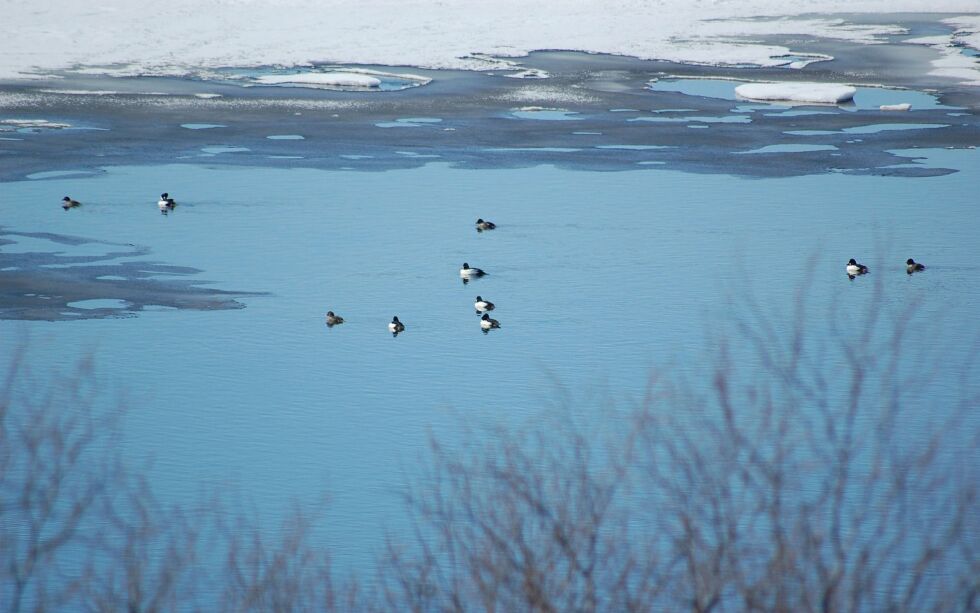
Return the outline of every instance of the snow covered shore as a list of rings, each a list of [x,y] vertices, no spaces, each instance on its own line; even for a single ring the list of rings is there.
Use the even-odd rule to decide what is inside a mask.
[[[791,64],[787,47],[737,40],[733,37],[798,34],[873,44],[887,34],[901,33],[885,13],[875,25],[857,25],[813,13],[921,11],[963,13],[978,12],[977,0],[803,0],[790,6],[782,0],[616,0],[588,3],[572,0],[450,0],[397,3],[385,0],[102,0],[92,3],[67,0],[7,2],[1,17],[0,78],[29,78],[71,68],[82,68],[88,73],[190,76],[215,67],[296,66],[332,62],[482,70],[514,67],[487,56],[520,57],[538,49],[564,49],[702,64],[778,66]]]

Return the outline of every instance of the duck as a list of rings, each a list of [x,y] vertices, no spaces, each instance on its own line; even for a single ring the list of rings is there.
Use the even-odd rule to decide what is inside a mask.
[[[869,272],[867,266],[862,264],[858,264],[854,258],[851,258],[846,266],[846,271],[849,277],[853,277],[859,275],[867,274]]]
[[[484,314],[481,319],[480,324],[481,328],[485,333],[491,329],[498,329],[501,327],[499,321],[490,317],[489,314]]]
[[[487,220],[483,220],[482,218],[478,218],[476,222],[476,228],[478,232],[490,230],[494,230],[496,228],[496,224],[492,222]]]
[[[62,208],[67,211],[67,210],[81,206],[81,203],[69,197],[70,196],[65,196],[62,200]]]
[[[492,302],[487,301],[478,295],[475,300],[474,307],[477,313],[486,312],[494,310],[495,306]]]
[[[344,323],[343,317],[337,315],[332,311],[327,311],[326,316],[326,326],[331,327]]]
[[[481,269],[477,268],[471,268],[468,264],[464,262],[459,272],[460,276],[464,279],[475,278],[481,277],[487,274],[486,272]]]
[[[171,210],[177,205],[174,199],[169,197],[169,193],[165,192],[162,193],[158,202],[158,207],[162,210]]]
[[[400,322],[398,317],[394,316],[392,320],[388,325],[388,329],[393,333],[393,336],[397,336],[397,335],[405,330],[404,323]]]
[[[907,269],[907,274],[911,275],[915,272],[922,271],[926,268],[923,264],[915,262],[913,258],[909,258],[906,262]]]

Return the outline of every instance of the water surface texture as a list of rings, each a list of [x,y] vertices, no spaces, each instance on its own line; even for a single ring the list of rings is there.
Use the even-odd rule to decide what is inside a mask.
[[[293,502],[329,502],[314,537],[329,547],[337,569],[369,570],[387,532],[404,535],[409,523],[401,498],[405,483],[421,477],[430,436],[460,446],[464,424],[527,424],[567,397],[601,424],[606,406],[633,407],[659,376],[689,377],[696,393],[711,393],[711,380],[698,377],[719,352],[723,328],[750,307],[787,315],[804,304],[814,330],[860,336],[851,319],[875,301],[886,315],[917,307],[910,338],[945,364],[962,364],[980,334],[979,122],[975,91],[903,89],[901,56],[889,63],[858,54],[801,69],[684,66],[619,57],[550,52],[521,57],[521,64],[548,78],[523,79],[479,72],[420,70],[421,80],[389,67],[360,67],[390,71],[377,88],[268,86],[261,77],[284,74],[281,66],[224,71],[215,80],[65,76],[58,88],[30,82],[0,87],[0,369],[19,339],[29,339],[33,386],[47,385],[51,370],[94,354],[102,387],[120,392],[128,407],[120,451],[132,466],[144,467],[161,501],[194,503],[210,492],[231,492],[256,508],[265,525],[276,526]],[[834,106],[764,104],[735,99],[734,88],[748,79],[851,81],[859,90],[853,104]],[[913,427],[946,411],[963,371],[936,367],[927,409],[909,418]],[[477,295],[493,302],[501,327],[484,334],[472,306]],[[869,265],[871,274],[849,280],[843,267],[850,257]],[[837,56],[827,41],[803,41],[793,49]],[[489,274],[464,284],[458,271],[464,262]],[[879,105],[911,102],[910,112],[881,112]],[[927,265],[926,272],[906,275],[908,257]],[[407,326],[396,338],[386,328],[395,315]],[[477,233],[476,218],[494,221],[498,229]],[[785,319],[766,323],[784,339]],[[748,359],[749,347],[734,345],[733,357]],[[327,328],[328,309],[346,321]],[[62,210],[66,194],[82,205]],[[975,411],[962,431],[977,431]],[[165,191],[177,206],[157,205]]]
[[[887,309],[918,301],[927,318],[947,322],[937,343],[980,332],[974,316],[980,306],[980,231],[973,193],[980,171],[976,151],[897,152],[908,165],[953,167],[955,174],[923,178],[830,174],[759,180],[656,169],[607,173],[558,169],[550,166],[476,171],[455,169],[444,163],[384,172],[174,165],[106,168],[97,178],[10,182],[1,186],[6,230],[1,248],[0,284],[32,263],[65,257],[62,288],[86,279],[120,288],[70,299],[69,309],[107,316],[76,321],[0,322],[5,341],[27,331],[39,360],[63,363],[91,351],[97,355],[105,381],[133,392],[134,408],[127,417],[125,452],[137,462],[152,458],[151,479],[167,499],[188,499],[214,488],[237,488],[272,518],[291,500],[311,500],[328,491],[330,506],[322,537],[336,552],[338,566],[366,564],[382,545],[383,527],[398,531],[405,521],[398,494],[406,476],[414,474],[430,433],[452,438],[461,420],[520,422],[538,413],[554,396],[556,382],[581,390],[602,389],[618,402],[641,398],[653,369],[703,361],[707,325],[749,294],[775,310],[789,310],[801,284],[820,317],[832,317],[867,304],[879,277]],[[168,266],[184,280],[234,294],[243,310],[134,309],[144,288],[132,269],[165,275]],[[496,303],[501,329],[482,335],[472,304],[477,293]],[[842,268],[850,256],[869,263],[872,275],[850,281]],[[457,271],[464,261],[490,273],[464,286]],[[180,203],[172,213],[160,215],[155,196],[165,189]],[[909,255],[929,265],[928,272],[907,277],[903,263]],[[80,209],[62,212],[58,201],[67,192],[85,201]],[[408,330],[394,339],[385,326],[397,314]],[[347,322],[328,330],[322,316],[330,308]],[[495,220],[496,231],[476,233],[477,216]],[[70,235],[101,243],[50,239]],[[128,309],[133,317],[115,318],[111,312]],[[105,265],[107,255],[121,259],[116,267]],[[67,293],[51,282],[49,294]]]

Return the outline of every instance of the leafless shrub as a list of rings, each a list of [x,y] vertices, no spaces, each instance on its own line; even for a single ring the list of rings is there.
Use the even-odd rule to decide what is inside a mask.
[[[210,513],[200,510],[170,509],[157,499],[144,478],[137,477],[121,483],[114,497],[107,499],[100,520],[103,530],[98,540],[99,550],[84,592],[87,609],[100,612],[155,613],[164,611],[187,610],[202,602],[200,595],[206,567],[200,563],[201,534],[207,533],[214,520]]]
[[[980,447],[977,342],[963,338],[961,347],[929,349],[915,305],[891,313],[878,288],[860,313],[848,312],[846,322],[812,316],[802,293],[790,317],[751,305],[733,318],[734,329],[712,336],[711,358],[699,376],[658,376],[638,405],[616,412],[607,403],[577,407],[559,391],[560,407],[521,425],[497,425],[450,441],[432,439],[429,471],[417,478],[407,499],[413,534],[392,536],[369,593],[360,592],[355,581],[337,581],[327,552],[314,538],[319,508],[293,512],[272,532],[239,506],[220,502],[189,509],[162,505],[139,475],[125,475],[115,455],[119,413],[96,413],[91,360],[44,390],[30,385],[24,360],[15,357],[0,386],[0,604],[9,611],[77,608],[109,612],[200,610],[301,612],[310,611],[697,611],[974,611],[980,609],[980,505],[976,504]]]
[[[678,561],[673,572],[677,587],[667,604],[696,610],[835,611],[952,611],[976,608],[980,516],[976,506],[976,473],[961,466],[977,466],[977,421],[965,419],[979,406],[976,386],[962,380],[955,390],[936,375],[926,342],[910,342],[910,326],[929,326],[915,315],[916,304],[890,314],[878,286],[862,313],[848,312],[844,325],[832,318],[811,319],[803,295],[798,297],[796,313],[789,320],[754,306],[736,321],[742,350],[733,349],[731,341],[719,343],[708,394],[674,389],[641,413],[645,473],[656,484],[658,531]],[[965,376],[976,375],[973,348],[959,355],[966,363],[945,364]]]
[[[357,598],[354,589],[336,589],[327,550],[313,546],[311,535],[315,523],[310,515],[297,508],[286,517],[278,531],[263,530],[255,523],[254,515],[240,514],[233,523],[223,529],[224,539],[225,565],[221,575],[221,583],[224,587],[221,597],[221,609],[230,613],[251,611],[280,613],[347,610]]]
[[[927,322],[915,319],[915,305],[890,315],[877,290],[864,311],[848,314],[846,327],[811,318],[802,293],[790,318],[752,306],[711,349],[713,363],[694,384],[674,379],[659,380],[631,419],[632,430],[613,451],[569,420],[482,433],[483,444],[449,448],[433,442],[434,470],[410,498],[417,522],[416,549],[402,543],[389,545],[386,588],[388,605],[418,611],[593,611],[597,610],[788,611],[964,611],[978,608],[980,520],[976,498],[978,443],[975,350],[968,346],[949,367],[963,375],[956,389],[950,389],[948,376],[937,377],[923,339],[909,340]]]
[[[416,548],[390,542],[384,575],[388,607],[422,611],[583,611],[644,609],[656,591],[649,589],[652,566],[647,559],[638,559],[630,543],[631,530],[619,500],[628,486],[626,470],[631,447],[629,438],[617,440],[618,446],[606,446],[576,423],[570,412],[562,411],[545,425],[540,424],[527,430],[499,427],[480,437],[484,442],[468,441],[455,449],[432,441],[434,460],[424,487],[412,495],[409,501],[416,518]]]
[[[121,410],[104,410],[97,398],[104,390],[89,356],[66,374],[52,372],[35,381],[26,338],[8,358],[8,369],[0,384],[0,610],[13,612],[71,610],[138,613],[184,610],[270,611],[285,612],[351,610],[357,606],[356,584],[352,581],[336,590],[326,551],[311,544],[312,516],[297,511],[285,518],[279,531],[269,531],[238,505],[231,514],[227,501],[211,500],[204,504],[169,505],[158,499],[139,469],[125,470],[118,456]]]
[[[32,384],[34,375],[25,360],[26,346],[23,342],[13,349],[6,373],[0,383],[0,602],[8,611],[57,609],[74,600],[89,577],[92,534],[84,529],[95,516],[108,489],[119,479],[120,467],[114,451],[118,433],[118,411],[99,415],[92,400],[99,390],[91,357],[82,359],[71,372],[50,372],[42,382]]]

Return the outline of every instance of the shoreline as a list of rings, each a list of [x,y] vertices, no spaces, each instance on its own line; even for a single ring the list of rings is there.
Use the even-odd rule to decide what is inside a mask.
[[[114,165],[188,163],[381,171],[439,161],[463,168],[508,168],[550,163],[563,168],[609,171],[658,168],[759,177],[838,172],[933,176],[953,169],[915,168],[890,151],[918,148],[970,148],[980,145],[980,89],[929,73],[940,53],[933,47],[903,41],[955,29],[941,21],[953,14],[810,14],[814,18],[841,18],[848,24],[896,22],[903,30],[874,44],[816,37],[768,36],[742,41],[789,47],[804,58],[833,57],[797,68],[696,65],[581,52],[537,51],[519,58],[492,58],[514,63],[507,71],[430,70],[400,66],[328,64],[305,69],[316,73],[326,68],[419,77],[402,90],[380,91],[264,86],[259,82],[284,68],[235,69],[219,80],[161,77],[116,77],[63,73],[59,79],[0,83],[0,182],[97,173],[99,168]],[[652,91],[649,83],[668,79],[729,80],[732,91],[739,83],[761,81],[812,81],[850,84],[871,92],[887,105],[913,104],[909,113],[880,112],[877,105],[827,107],[769,104],[735,99],[718,86],[710,96],[701,91]],[[793,155],[737,156],[775,144],[799,145]],[[547,116],[522,111],[534,107],[565,113],[563,122]],[[548,75],[544,78],[512,78],[516,75]]]

